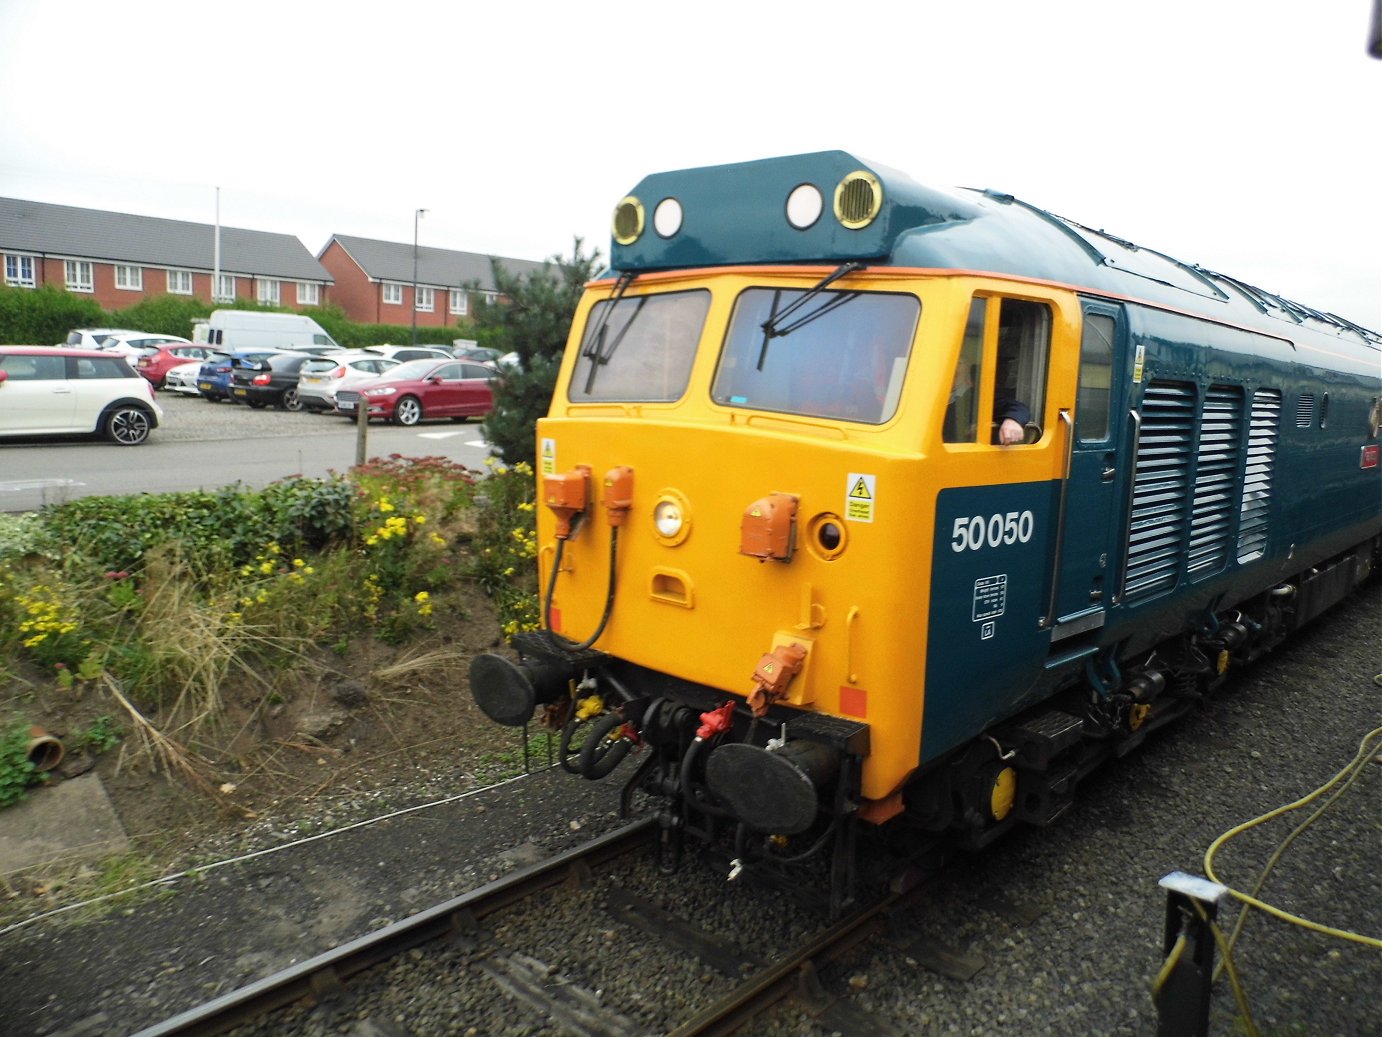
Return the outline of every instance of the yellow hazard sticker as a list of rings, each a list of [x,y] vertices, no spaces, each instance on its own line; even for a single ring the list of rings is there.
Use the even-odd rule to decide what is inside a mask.
[[[556,447],[554,438],[546,437],[541,440],[541,470],[544,475],[556,475]]]
[[[845,514],[846,519],[859,522],[873,522],[875,505],[877,496],[876,487],[876,476],[872,474],[850,473],[847,478],[846,491]]]

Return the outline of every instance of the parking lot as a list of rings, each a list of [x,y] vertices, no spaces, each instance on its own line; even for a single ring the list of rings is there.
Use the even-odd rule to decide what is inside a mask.
[[[164,412],[164,422],[154,434],[161,441],[187,441],[274,437],[295,437],[320,435],[351,436],[356,434],[355,423],[333,414],[282,411],[270,408],[258,409],[222,401],[217,403],[180,393],[161,391],[156,396]],[[435,427],[447,427],[451,422],[438,422]],[[370,430],[379,428],[377,422]]]

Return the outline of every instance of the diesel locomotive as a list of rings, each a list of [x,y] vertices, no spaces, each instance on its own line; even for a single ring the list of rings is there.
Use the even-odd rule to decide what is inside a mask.
[[[561,764],[588,778],[605,778],[632,752],[625,792],[654,796],[670,862],[689,839],[732,845],[733,871],[825,864],[836,908],[854,896],[861,833],[894,829],[946,832],[977,848],[1019,823],[1045,825],[1062,815],[1082,777],[1187,711],[1237,664],[1253,660],[1349,593],[1382,563],[1381,338],[1377,332],[988,190],[937,190],[841,151],[651,174],[615,207],[609,271],[588,285],[575,317],[548,416],[537,425],[541,629],[514,638],[515,655],[479,655],[469,675],[475,701],[497,723],[523,727],[536,713],[561,733]]]

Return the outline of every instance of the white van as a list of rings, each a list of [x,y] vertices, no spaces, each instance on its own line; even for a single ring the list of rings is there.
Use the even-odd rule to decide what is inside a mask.
[[[215,310],[207,321],[194,324],[193,341],[229,351],[249,349],[288,350],[316,353],[329,353],[342,349],[316,321],[306,315],[242,310]]]

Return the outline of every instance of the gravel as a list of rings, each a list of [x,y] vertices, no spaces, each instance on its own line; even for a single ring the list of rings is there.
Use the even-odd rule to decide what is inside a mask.
[[[1380,581],[1375,582],[1273,656],[1239,674],[1209,705],[1089,780],[1073,809],[1051,829],[1020,831],[943,876],[915,908],[822,977],[826,990],[902,1034],[1154,1035],[1158,1028],[1149,989],[1160,965],[1165,896],[1157,881],[1173,870],[1204,874],[1203,851],[1221,832],[1316,789],[1352,759],[1364,735],[1382,723]],[[558,770],[546,770],[506,785],[199,874],[164,893],[84,917],[60,916],[0,936],[0,1029],[15,1037],[131,1032],[462,891],[535,857],[556,852],[616,825],[617,785],[576,781]],[[614,868],[583,891],[557,891],[540,906],[502,917],[476,945],[419,950],[396,961],[350,1022],[301,1012],[302,1033],[513,1034],[570,1033],[511,999],[476,963],[554,973],[573,992],[627,1018],[631,1033],[656,1032],[730,980],[660,949],[657,941],[598,912],[613,889],[629,887],[760,958],[768,959],[819,923],[791,899],[747,885],[730,885],[702,862],[668,879],[644,862]],[[1382,954],[1255,914],[1234,954],[1256,1023],[1265,1035],[1353,1036],[1378,1033]],[[1263,899],[1297,915],[1375,938],[1382,934],[1382,898],[1377,877],[1382,771],[1376,754],[1347,796],[1290,847],[1264,889]],[[1220,879],[1246,889],[1274,847],[1302,819],[1299,813],[1250,832],[1219,853]],[[761,1037],[832,1032],[792,1004],[757,1020],[746,1032]],[[1232,989],[1222,980],[1213,993],[1210,1033],[1240,1034]],[[978,969],[965,980],[926,967],[939,949]],[[437,796],[434,787],[380,801],[377,812]],[[257,836],[264,844],[292,841],[295,832],[268,824]],[[1225,906],[1226,928],[1239,911]]]

